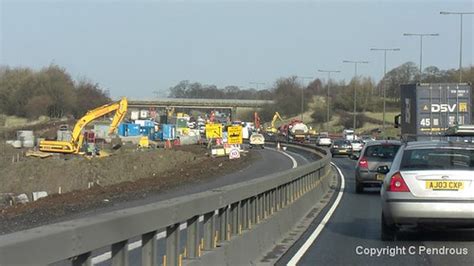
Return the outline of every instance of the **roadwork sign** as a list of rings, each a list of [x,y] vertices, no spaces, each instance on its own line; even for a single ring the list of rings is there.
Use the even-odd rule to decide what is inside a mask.
[[[229,153],[229,159],[239,159],[240,157],[240,152],[238,148],[235,147],[231,148],[231,149]]]
[[[222,125],[220,124],[206,124],[205,131],[206,129],[206,137],[207,139],[211,139],[222,138]]]
[[[230,126],[227,131],[228,133],[228,137],[227,135],[228,140],[227,144],[241,144],[243,143],[242,130],[242,126]]]

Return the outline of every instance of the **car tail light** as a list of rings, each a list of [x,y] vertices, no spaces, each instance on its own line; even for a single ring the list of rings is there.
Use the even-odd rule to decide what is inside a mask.
[[[393,192],[410,192],[410,191],[400,172],[396,172],[391,178],[390,180],[390,184],[388,188],[388,191]]]
[[[368,163],[367,158],[363,157],[362,157],[359,162],[359,167],[362,168],[368,169]]]

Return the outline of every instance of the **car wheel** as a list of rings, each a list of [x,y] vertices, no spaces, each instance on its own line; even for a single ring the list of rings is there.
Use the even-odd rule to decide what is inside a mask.
[[[397,229],[395,225],[391,225],[387,224],[383,214],[382,212],[381,221],[381,239],[384,241],[395,241],[396,239]]]
[[[362,193],[364,188],[363,184],[362,184],[358,182],[356,182],[356,193],[358,194]]]

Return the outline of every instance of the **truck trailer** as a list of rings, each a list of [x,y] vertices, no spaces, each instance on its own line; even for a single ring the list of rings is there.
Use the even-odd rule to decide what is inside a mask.
[[[458,125],[467,125],[471,124],[471,85],[467,83],[419,83],[411,84],[401,85],[401,114],[395,118],[395,127],[401,127],[401,135],[403,139],[410,140],[429,140],[444,135],[447,128]]]

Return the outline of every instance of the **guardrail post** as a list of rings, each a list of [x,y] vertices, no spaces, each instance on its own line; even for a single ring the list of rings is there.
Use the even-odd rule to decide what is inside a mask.
[[[264,219],[264,193],[262,193],[258,195],[258,211],[257,222],[259,222]]]
[[[238,235],[239,231],[239,225],[240,227],[239,220],[239,202],[238,202],[231,204],[230,212],[231,220],[231,235],[233,236]]]
[[[251,199],[250,197],[250,221],[249,228],[250,228],[257,223],[257,202],[256,197],[252,197]]]
[[[282,186],[278,186],[276,190],[275,200],[276,199],[275,211],[279,211],[281,207],[281,202],[282,198],[281,200],[282,190]]]
[[[248,212],[249,208],[248,207],[249,203],[249,199],[245,199],[240,202],[240,215],[241,213],[240,220],[241,228],[239,228],[239,233],[241,233],[241,230],[245,230],[249,228],[249,217]]]
[[[128,240],[127,240],[112,244],[111,248],[112,258],[112,265],[115,266],[127,266],[128,264]]]
[[[209,250],[213,249],[216,243],[214,243],[215,241],[214,217],[214,211],[204,214],[203,223],[203,231],[204,247],[203,247],[205,250]]]
[[[298,198],[302,196],[303,192],[303,187],[304,175],[302,178],[301,176],[298,180]]]
[[[78,256],[72,260],[72,265],[75,266],[90,266],[92,265],[91,256],[91,252],[87,252],[87,253],[82,254]]]
[[[300,182],[301,178],[298,178],[295,182],[295,190],[296,188],[295,195],[295,199],[298,199],[300,195]]]
[[[176,266],[179,264],[180,248],[180,225],[181,224],[177,223],[175,224],[167,227],[166,230],[166,265],[169,266]]]
[[[293,199],[293,184],[295,183],[291,182],[288,185],[289,195],[288,204],[291,204]]]
[[[199,256],[200,237],[198,223],[199,216],[195,216],[187,220],[187,224],[186,253],[186,257],[189,258],[195,258]]]
[[[266,194],[266,202],[265,200],[266,208],[266,217],[269,217],[271,213],[270,214],[271,206],[271,191],[268,191],[264,194]]]
[[[156,231],[153,231],[148,233],[142,234],[142,243],[141,254],[142,266],[152,266],[156,265],[157,261],[157,249],[155,235],[156,237]]]
[[[227,216],[228,212],[228,206],[224,207],[219,209],[218,217],[220,230],[219,235],[219,240],[222,241],[228,240],[228,220]]]

